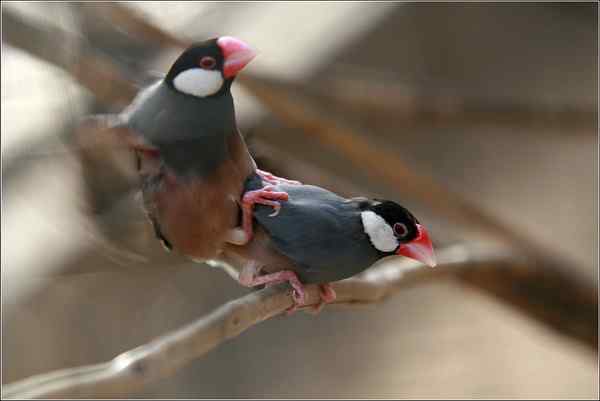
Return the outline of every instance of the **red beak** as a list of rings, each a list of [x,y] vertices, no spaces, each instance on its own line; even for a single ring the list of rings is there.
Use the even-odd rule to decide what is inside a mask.
[[[233,77],[251,61],[256,56],[256,52],[251,47],[241,40],[231,37],[224,36],[217,39],[217,44],[220,48],[223,54],[224,58],[223,74],[225,78],[229,78]]]
[[[409,243],[400,245],[396,253],[403,256],[419,261],[431,267],[436,267],[436,261],[431,241],[427,232],[424,227],[417,223],[418,234],[416,238]]]

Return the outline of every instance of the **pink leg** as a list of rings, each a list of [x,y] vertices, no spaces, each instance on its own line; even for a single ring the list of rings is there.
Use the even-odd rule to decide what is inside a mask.
[[[261,179],[269,184],[261,189],[247,192],[242,196],[242,228],[246,237],[243,243],[249,242],[253,236],[252,217],[254,204],[262,204],[274,207],[274,212],[269,216],[273,217],[277,215],[281,207],[279,201],[288,201],[288,194],[283,191],[275,191],[274,185],[283,184],[296,185],[300,185],[300,182],[278,177],[268,172],[256,168],[256,172],[261,178]]]
[[[266,171],[258,169],[256,169],[256,173],[261,177],[263,181],[267,182],[269,184],[276,185],[280,184],[299,185],[301,184],[301,182],[293,180],[289,180],[285,178],[275,176],[272,174]]]
[[[324,306],[328,303],[335,301],[336,297],[335,291],[329,283],[319,285],[320,294],[321,300],[318,304],[313,307],[313,313],[316,314],[320,313]]]
[[[271,206],[274,208],[274,212],[269,215],[273,217],[278,214],[281,207],[280,203],[278,201],[288,201],[288,194],[285,192],[280,192],[274,191],[274,186],[267,186],[259,190],[247,191],[242,198],[242,227],[247,237],[248,242],[252,238],[253,234],[252,220],[253,208],[254,204],[261,204]]]
[[[274,273],[251,277],[252,272],[250,269],[249,272],[240,276],[240,283],[245,286],[250,287],[264,284],[268,286],[282,283],[287,281],[292,286],[293,290],[292,296],[294,301],[294,305],[287,312],[288,315],[294,312],[299,306],[303,306],[305,303],[306,297],[303,285],[299,280],[295,272],[290,270],[286,270]],[[253,270],[257,273],[258,273],[258,270]]]
[[[273,285],[288,281],[294,290],[293,298],[297,305],[300,306],[304,305],[305,301],[305,294],[304,287],[297,277],[296,273],[290,270],[286,270],[278,272],[259,276],[254,278],[253,282],[253,286],[258,285],[264,284],[269,285]]]

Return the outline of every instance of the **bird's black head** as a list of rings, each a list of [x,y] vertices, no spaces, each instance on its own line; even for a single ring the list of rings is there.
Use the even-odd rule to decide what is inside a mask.
[[[402,206],[392,201],[375,199],[370,205],[361,212],[363,227],[373,246],[379,251],[385,254],[398,254],[420,261],[431,266],[435,266],[435,260],[432,245],[427,232],[412,213]]]
[[[255,57],[256,53],[246,44],[240,40],[230,37],[221,37],[193,44],[181,54],[171,67],[165,79],[167,85],[179,92],[189,95],[202,98],[212,96],[219,96],[229,91],[231,84],[237,73]]]
[[[406,243],[411,241],[417,237],[418,233],[417,223],[419,224],[418,220],[405,208],[393,201],[381,200],[374,200],[376,201],[375,205],[371,207],[372,211],[379,216],[391,227],[395,237],[399,243]]]

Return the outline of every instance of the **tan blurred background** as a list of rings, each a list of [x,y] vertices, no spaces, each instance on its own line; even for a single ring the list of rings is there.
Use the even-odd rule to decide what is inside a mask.
[[[184,39],[201,39],[217,35],[235,35],[254,45],[261,53],[248,70],[345,97],[382,100],[376,89],[391,89],[419,102],[396,104],[398,98],[389,98],[390,107],[405,110],[405,114],[376,113],[369,109],[345,109],[339,104],[327,104],[322,110],[356,129],[373,143],[395,151],[420,173],[430,175],[523,233],[575,261],[573,273],[597,284],[598,233],[597,108],[597,4],[242,3],[124,3],[130,7],[158,26]],[[66,72],[2,41],[2,384],[38,373],[103,361],[178,327],[247,292],[219,270],[164,253],[150,231],[132,195],[125,196],[99,218],[85,214],[87,177],[74,153],[65,144],[79,115],[109,111]],[[359,310],[331,309],[314,318],[301,313],[264,322],[205,356],[170,378],[149,386],[139,397],[246,397],[593,398],[598,396],[598,355],[580,344],[554,332],[479,291],[445,281],[402,291],[381,305]],[[66,66],[84,56],[89,49],[103,49],[130,80],[143,82],[142,72],[165,71],[177,51],[160,51],[149,43],[122,42],[118,27],[109,35],[103,26],[102,5],[2,2],[4,38],[8,13],[43,29],[57,27],[69,33],[68,40],[45,50]],[[243,132],[301,160],[344,178],[367,193],[401,199],[402,190],[368,178],[366,166],[352,165],[278,121],[246,91],[236,85],[234,95]],[[434,238],[469,239],[459,228],[446,224],[419,204],[406,204],[433,227]],[[460,114],[466,104],[484,112]],[[258,158],[268,164],[270,154],[258,152]],[[436,111],[418,114],[415,107]]]

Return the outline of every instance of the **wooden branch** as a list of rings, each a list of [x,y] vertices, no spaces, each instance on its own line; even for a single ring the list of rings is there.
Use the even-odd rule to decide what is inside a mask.
[[[451,192],[430,178],[415,174],[411,168],[394,155],[376,147],[355,131],[325,116],[291,84],[246,75],[240,77],[245,85],[288,124],[301,129],[307,135],[360,165],[367,165],[373,176],[380,178],[394,187],[401,187],[405,196],[412,195],[443,218],[456,222],[457,227],[474,229],[509,245],[514,252],[525,255],[530,264],[503,270],[483,270],[474,274],[456,274],[462,282],[484,290],[515,306],[532,317],[536,318],[562,333],[567,334],[597,349],[597,311],[597,289],[594,282],[584,280],[572,271],[572,263],[563,259],[499,222],[456,194]],[[132,84],[119,75],[113,75],[110,84],[114,91],[106,93],[105,99],[109,104],[130,98],[135,91]],[[293,158],[286,156],[280,166],[289,168],[289,176],[308,182],[322,182],[327,173],[319,169],[291,168]],[[36,34],[29,40],[12,40],[14,44],[35,55],[44,57],[44,37]],[[91,80],[76,74],[75,79],[95,93],[102,90],[97,80]],[[343,192],[338,188],[340,181],[331,177],[327,186],[333,190]],[[35,34],[35,28],[18,26],[12,23],[23,32]],[[6,17],[9,10],[3,10],[3,31],[6,40]],[[174,41],[165,39],[163,43]]]
[[[495,295],[561,332],[597,349],[597,300],[595,286],[580,281],[559,262],[538,252],[524,251],[533,258],[514,259],[512,249],[524,250],[530,243],[459,197],[450,193],[430,179],[418,176],[394,156],[375,148],[358,134],[316,113],[310,103],[292,98],[290,88],[276,88],[280,83],[272,82],[266,87],[264,80],[248,77],[243,81],[248,87],[289,123],[301,128],[322,143],[342,151],[345,156],[356,162],[376,166],[375,175],[391,183],[400,184],[443,216],[449,216],[470,227],[478,228],[513,246],[511,251],[454,247],[437,252],[441,265],[435,269],[413,269],[417,265],[407,260],[375,266],[360,276],[334,284],[340,304],[362,304],[380,301],[399,289],[441,278],[454,278]],[[101,364],[59,371],[34,377],[3,387],[3,398],[107,397],[127,395],[158,379],[171,375],[191,361],[256,324],[279,314],[293,304],[286,288],[280,286],[252,293],[222,306],[207,316],[191,324]],[[6,19],[8,10],[4,10],[3,23],[25,32],[31,40],[4,36],[8,43],[35,51],[39,56],[72,72],[76,79],[95,93],[108,104],[125,104],[135,92],[135,88],[120,76],[117,68],[93,55],[87,55],[72,68],[39,47],[38,39],[43,44],[48,32],[18,25],[20,21]],[[317,288],[310,286],[308,290],[309,304],[318,302]],[[110,83],[110,91],[101,85],[103,79]],[[293,171],[292,175],[301,179],[301,171]],[[97,73],[95,67],[104,70]]]
[[[250,327],[282,313],[293,305],[288,286],[282,285],[253,292],[228,303],[192,323],[118,356],[105,363],[61,370],[31,377],[15,383],[3,386],[2,398],[82,398],[86,397],[105,398],[126,396],[159,379],[170,376],[193,360],[198,358],[224,342],[239,335]],[[336,303],[353,305],[380,302],[398,290],[442,277],[453,277],[456,271],[477,271],[487,268],[501,268],[505,265],[512,263],[506,254],[493,249],[457,245],[444,249],[437,254],[441,265],[433,269],[425,268],[407,259],[389,259],[381,262],[354,278],[334,283],[334,288],[338,296]],[[313,305],[319,302],[318,288],[314,285],[306,287],[308,304]]]

